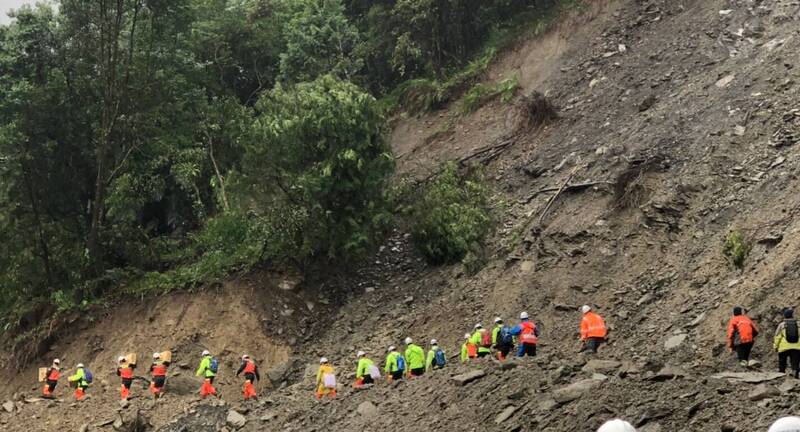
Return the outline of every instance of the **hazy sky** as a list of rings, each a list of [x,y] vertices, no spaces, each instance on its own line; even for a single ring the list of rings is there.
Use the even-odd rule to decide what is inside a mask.
[[[9,20],[7,13],[10,9],[15,9],[19,7],[24,4],[34,4],[36,0],[0,0],[0,24],[8,24]]]

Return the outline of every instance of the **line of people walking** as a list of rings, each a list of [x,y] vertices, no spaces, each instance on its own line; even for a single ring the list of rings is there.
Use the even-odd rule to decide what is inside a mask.
[[[794,317],[794,310],[790,308],[784,308],[782,312],[783,319],[777,326],[773,338],[773,350],[777,353],[778,367],[779,372],[785,373],[788,365],[794,378],[800,378],[800,332],[797,321]],[[747,315],[742,307],[736,306],[728,323],[726,340],[729,351],[736,353],[739,364],[743,367],[751,367],[758,363],[750,358],[755,342],[756,337],[760,334],[759,328],[751,318]]]

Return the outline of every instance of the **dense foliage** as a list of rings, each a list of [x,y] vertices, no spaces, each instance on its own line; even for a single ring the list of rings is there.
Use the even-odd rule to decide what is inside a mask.
[[[389,220],[383,192],[393,162],[383,135],[385,105],[375,101],[423,101],[427,110],[475,83],[495,52],[489,41],[509,23],[551,5],[549,0],[60,0],[58,8],[42,5],[17,10],[13,24],[0,27],[0,242],[0,311],[16,311],[5,315],[5,327],[17,325],[19,316],[30,312],[45,313],[55,305],[64,310],[121,289],[136,293],[156,288],[168,290],[224,277],[227,273],[266,262],[307,262],[314,259],[348,260],[363,254]],[[430,255],[443,262],[460,257],[477,236],[456,232],[459,245],[435,244],[440,233],[420,230],[416,235],[431,239]],[[437,230],[453,229],[455,200],[475,198],[443,183],[424,201],[447,200],[442,220],[430,221]],[[470,229],[483,222],[479,215],[468,213]]]

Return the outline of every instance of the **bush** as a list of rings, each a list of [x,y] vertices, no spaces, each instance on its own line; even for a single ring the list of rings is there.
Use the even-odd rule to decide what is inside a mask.
[[[412,212],[413,217],[411,230],[414,241],[430,263],[441,264],[459,262],[470,256],[470,265],[480,261],[483,244],[492,227],[492,220],[489,209],[488,200],[489,191],[481,182],[481,178],[477,175],[459,176],[455,164],[447,164],[443,171],[414,206]]]
[[[507,103],[511,101],[519,87],[518,79],[514,77],[495,83],[481,83],[474,86],[465,94],[461,101],[460,110],[463,114],[467,114],[476,110],[492,99],[499,98],[503,103]]]
[[[733,266],[738,269],[742,269],[752,247],[751,243],[745,239],[741,232],[737,231],[733,231],[729,233],[723,248],[723,253]]]

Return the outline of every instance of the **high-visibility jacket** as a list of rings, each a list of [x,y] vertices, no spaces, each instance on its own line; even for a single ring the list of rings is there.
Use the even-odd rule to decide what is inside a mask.
[[[444,352],[445,351],[441,348],[437,346],[433,346],[433,348],[428,351],[426,358],[426,371],[427,371],[431,370],[434,365],[435,358],[436,354],[436,352],[440,350]]]
[[[498,324],[493,328],[492,333],[492,346],[496,346],[498,341],[498,337],[503,326],[500,324]]]
[[[85,377],[85,373],[83,368],[78,368],[75,374],[69,377],[68,376],[68,381],[72,382],[76,382],[78,387],[88,387],[88,382],[86,382]]]
[[[369,371],[370,367],[374,365],[374,362],[370,359],[366,357],[361,357],[358,361],[356,374],[356,378],[362,378],[367,375],[369,375]]]
[[[58,368],[52,367],[48,371],[46,380],[51,381],[58,381],[60,378],[60,371]]]
[[[133,368],[129,366],[127,367],[119,367],[117,370],[117,374],[123,379],[132,379],[134,375],[133,374]]]
[[[400,353],[396,351],[392,351],[387,355],[386,360],[384,371],[388,374],[399,371],[397,361],[398,357],[402,357]]]
[[[481,342],[482,342],[482,336],[483,332],[488,331],[484,329],[477,329],[470,338],[470,343],[474,344],[477,348],[478,352],[491,352],[491,349],[488,347],[484,347]]]
[[[425,353],[423,349],[419,346],[413,343],[409,344],[405,351],[405,358],[408,364],[408,368],[412,370],[425,368]]]
[[[749,343],[753,342],[755,337],[758,333],[758,329],[751,319],[745,315],[737,315],[739,316],[734,316],[729,320],[727,328],[727,338],[728,346],[732,348],[736,342],[737,336],[738,336],[738,343]]]
[[[607,334],[607,330],[603,317],[591,311],[583,315],[580,326],[581,340],[585,340],[589,338],[606,338]]]
[[[800,350],[800,341],[793,343],[786,341],[786,321],[782,321],[777,327],[776,332],[774,338],[773,345],[774,349],[778,352],[782,352],[790,350]]]
[[[196,376],[202,376],[205,378],[210,378],[215,377],[216,373],[213,372],[210,367],[212,358],[210,355],[203,357],[198,368],[196,372]]]
[[[334,391],[334,389],[329,389],[325,388],[324,376],[328,374],[335,375],[334,369],[331,365],[327,364],[323,364],[319,367],[316,379],[317,387],[317,392],[326,394],[330,392]]]
[[[155,361],[151,366],[150,370],[153,376],[156,377],[162,377],[167,375],[167,366],[164,362],[160,361]]]
[[[524,320],[519,324],[511,329],[511,334],[518,337],[518,341],[522,344],[534,345],[538,343],[538,336],[539,332],[537,327],[532,320]]]

